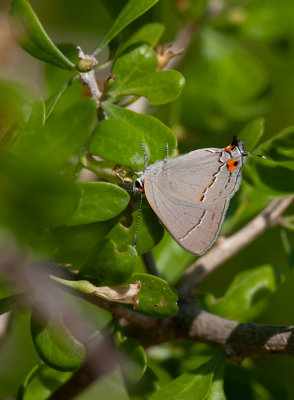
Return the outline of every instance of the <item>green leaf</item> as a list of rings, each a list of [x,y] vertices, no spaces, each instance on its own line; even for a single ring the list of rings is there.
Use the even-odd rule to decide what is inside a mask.
[[[243,271],[236,275],[236,276],[223,297],[216,299],[211,295],[207,295],[205,298],[205,302],[207,309],[211,312],[226,318],[241,320],[243,320],[244,315],[257,303],[276,292],[283,279],[280,269],[271,265],[264,265],[244,271]]]
[[[0,315],[5,313],[11,310],[17,302],[19,299],[20,298],[16,295],[6,297],[2,297],[0,292]]]
[[[17,41],[27,52],[36,58],[58,66],[58,67],[71,70],[75,68],[75,65],[56,47],[47,34],[44,29],[27,0],[13,0],[12,2],[10,14],[12,27]]]
[[[95,55],[99,53],[112,39],[128,25],[137,18],[144,13],[155,4],[156,4],[158,0],[129,0],[116,19],[114,23],[104,38],[97,47],[93,53]]]
[[[158,221],[155,215],[149,206],[142,208],[139,221],[138,216],[139,210],[132,213],[132,224],[128,226],[126,222],[122,221],[117,224],[109,233],[107,237],[115,242],[119,251],[125,251],[127,245],[133,246],[136,234],[136,248],[138,255],[143,254],[152,249],[155,245],[159,243],[163,236],[164,230]]]
[[[233,38],[209,28],[204,28],[197,37],[196,41],[191,45],[187,57],[187,61],[181,70],[189,84],[185,85],[181,99],[182,121],[193,131],[196,127],[200,130],[207,130],[217,132],[223,132],[228,130],[230,121],[243,121],[264,113],[266,104],[263,94],[269,82],[269,74],[260,60],[245,49]]]
[[[128,47],[135,44],[141,43],[145,43],[149,44],[152,48],[158,43],[164,31],[164,25],[161,24],[156,22],[152,22],[144,25],[139,29],[127,40],[123,43],[120,49],[120,53],[121,53]]]
[[[294,127],[290,127],[283,130],[278,134],[273,137],[273,138],[258,146],[258,152],[266,156],[269,161],[273,161],[280,166],[288,168],[294,171]]]
[[[0,139],[1,145],[7,141],[10,141],[11,137],[11,133],[10,131],[11,127],[18,123],[20,119],[25,100],[24,97],[27,94],[25,88],[18,81],[17,83],[6,81],[0,79],[0,115],[1,125],[0,132],[1,136]]]
[[[260,190],[275,196],[281,196],[290,194],[294,194],[294,174],[292,169],[290,169],[268,159],[261,159],[258,157],[250,157],[250,160],[247,161],[243,169],[243,175],[245,179]],[[258,147],[257,151],[259,154],[260,150]]]
[[[56,228],[51,230],[50,238],[47,238],[47,241],[51,240],[53,242],[55,249],[53,256],[56,261],[63,263],[67,263],[71,264],[77,268],[80,269],[82,265],[86,262],[94,248],[105,239],[105,237],[113,227],[114,227],[118,220],[116,217],[115,219],[102,222],[69,227],[64,227]]]
[[[114,88],[111,92],[112,96],[129,95],[144,96],[147,98],[150,105],[157,105],[172,102],[180,96],[184,86],[185,80],[182,74],[174,70],[167,70],[163,71],[155,72],[133,80],[118,88]]]
[[[33,100],[23,106],[21,121],[19,124],[19,128],[15,139],[12,144],[13,151],[21,155],[23,148],[27,143],[31,141],[34,136],[39,134],[42,129],[43,129],[45,121],[45,105],[43,100]]]
[[[280,232],[281,239],[284,250],[288,260],[288,263],[292,272],[294,272],[294,252],[292,247],[286,230],[285,229],[281,229]]]
[[[278,39],[283,37],[291,31],[292,27],[292,22],[294,18],[294,6],[292,0],[283,0],[283,7],[275,0],[258,0],[260,1],[245,3],[244,8],[242,7],[240,11],[241,15],[241,22],[238,27],[241,34],[253,41],[259,40],[261,41]]]
[[[86,263],[80,271],[81,276],[84,276],[86,279],[91,278],[98,285],[109,286],[118,285],[126,281],[133,273],[137,262],[137,253],[135,248],[131,245],[127,245],[125,251],[118,251],[116,244],[111,240],[106,240],[99,244],[92,252]]]
[[[184,373],[165,386],[151,397],[150,400],[164,400],[168,399],[181,400],[206,400],[210,394],[212,387],[214,375],[218,369],[221,361],[220,356],[216,356],[193,372],[195,373]],[[214,399],[212,396],[211,399]],[[218,399],[216,396],[215,399]]]
[[[77,209],[67,222],[67,226],[79,225],[107,220],[119,215],[127,206],[129,202],[129,196],[127,192],[119,186],[104,182],[82,182],[77,184],[80,190],[81,195]]]
[[[39,364],[34,367],[29,373],[26,378],[18,394],[18,400],[45,400],[49,398],[56,390],[69,380],[73,373],[70,372],[63,372],[55,370],[44,364]]]
[[[149,399],[152,394],[158,389],[159,381],[158,377],[157,376],[149,366],[148,366],[142,378],[137,382],[126,382],[128,394],[129,394],[129,400],[145,400]],[[149,361],[148,359],[148,363],[149,365]]]
[[[294,176],[293,172],[294,168],[294,127],[285,129],[271,139],[258,146],[256,152],[266,156],[268,158],[262,160],[257,157],[251,157],[250,161],[245,164],[244,173],[244,177],[250,182],[260,189],[275,195],[282,195],[294,193]]]
[[[244,142],[246,151],[250,152],[255,149],[255,148],[262,136],[264,132],[264,118],[256,118],[248,123],[241,131],[238,135],[238,139]]]
[[[121,369],[123,374],[125,378],[128,382],[136,382],[141,379],[145,372],[147,367],[147,358],[143,347],[136,339],[126,337],[119,341],[117,339],[117,348],[121,351],[120,364]]]
[[[106,160],[141,169],[144,167],[144,152],[139,142],[143,142],[147,155],[149,164],[166,157],[166,143],[168,143],[171,155],[176,146],[176,139],[171,129],[155,118],[151,116],[136,113],[130,110],[123,109],[108,102],[104,102],[103,108],[109,119],[100,121],[95,128],[89,146],[89,150],[92,154],[97,155]]]
[[[54,168],[59,169],[64,166],[69,159],[79,151],[89,136],[94,122],[96,112],[95,103],[91,100],[87,100],[75,104],[62,113],[52,116],[45,125],[43,129],[28,138],[22,145],[22,157],[31,158],[37,163],[38,161],[41,165],[45,162]]]
[[[215,372],[209,395],[208,394],[207,400],[226,400],[226,397],[224,391],[224,377],[223,379],[224,371],[224,363],[221,363]]]
[[[45,101],[46,111],[46,120],[50,117],[59,101],[68,88],[70,87],[73,81],[71,78],[70,80],[63,85],[58,92],[52,95]]]
[[[112,71],[116,78],[114,83],[107,92],[109,93],[116,92],[122,90],[126,86],[132,83],[135,79],[143,77],[155,71],[158,64],[156,54],[154,50],[147,44],[141,44],[137,46],[128,47],[115,61],[113,66]]]
[[[85,89],[79,80],[74,78],[77,76],[76,71],[72,70],[71,71],[62,69],[51,64],[45,64],[44,77],[46,88],[51,95],[50,99],[53,103],[55,96],[58,100],[53,111],[63,111],[67,109],[75,103],[84,99],[85,99]],[[77,47],[75,44],[67,43],[58,45],[59,50],[69,58],[74,64],[78,64],[79,60],[78,56]],[[63,95],[59,97],[58,93],[64,91],[62,90],[69,84],[66,90],[61,94]],[[46,105],[49,99],[46,101]]]
[[[41,359],[52,368],[62,371],[73,371],[82,365],[85,359],[85,347],[74,337],[72,335],[61,320],[56,318],[50,320],[44,326],[32,318],[31,323],[31,331],[35,347]]]
[[[43,131],[39,136],[36,144],[39,150],[38,155],[39,159],[51,157],[54,153],[54,161],[52,161],[56,168],[60,168],[62,166],[74,155],[81,149],[91,132],[96,114],[96,110],[95,103],[91,100],[87,100],[75,104],[61,114],[53,117],[49,120],[45,126]]]
[[[141,281],[141,287],[140,291],[138,295],[139,304],[136,310],[139,313],[157,318],[168,318],[174,316],[178,313],[178,308],[177,304],[178,296],[176,292],[167,282],[160,278],[148,274],[138,273],[133,274],[131,279],[129,279],[128,283],[132,283],[136,281]]]
[[[77,206],[79,197],[79,189],[74,183],[69,181],[59,174],[52,171],[46,164],[47,160],[43,160],[43,164],[30,159],[27,160],[15,158],[11,154],[0,157],[0,184],[1,188],[0,207],[0,217],[1,223],[20,234],[23,239],[27,239],[23,232],[31,232],[45,228],[61,225],[72,215]]]

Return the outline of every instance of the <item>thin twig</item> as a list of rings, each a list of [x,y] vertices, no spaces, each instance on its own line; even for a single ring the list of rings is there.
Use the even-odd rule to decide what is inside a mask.
[[[82,84],[86,85],[89,89],[91,94],[91,97],[95,100],[97,108],[98,107],[100,106],[100,99],[102,95],[102,93],[99,89],[96,80],[94,68],[92,69],[86,72],[82,72],[79,74],[79,78]],[[79,53],[78,55],[80,60],[91,63],[92,67],[93,68],[98,64],[98,63],[94,56],[86,55],[78,45],[77,49]]]
[[[186,271],[183,277],[179,283],[179,288],[182,295],[192,295],[195,287],[201,281],[225,261],[233,256],[263,233],[268,228],[274,225],[278,222],[281,215],[293,201],[294,196],[289,196],[275,199],[258,215],[243,228],[233,235],[227,238],[220,238],[216,243],[213,248],[191,265]]]

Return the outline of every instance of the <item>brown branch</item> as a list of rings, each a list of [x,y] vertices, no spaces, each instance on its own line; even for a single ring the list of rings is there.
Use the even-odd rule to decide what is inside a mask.
[[[293,201],[294,196],[289,196],[275,199],[258,215],[243,228],[233,235],[227,238],[220,238],[216,243],[212,249],[208,251],[205,255],[198,259],[187,269],[183,277],[179,283],[180,292],[184,295],[192,295],[193,292],[196,285],[225,261],[233,256],[263,233],[268,228],[278,223],[279,219],[281,215]]]
[[[143,329],[135,329],[131,327],[126,328],[126,333],[136,338],[143,346],[147,347],[162,343],[172,339],[186,339],[198,342],[203,342],[218,348],[224,351],[229,359],[240,362],[247,357],[253,357],[273,355],[294,356],[294,326],[265,325],[254,323],[240,323],[232,320],[226,319],[199,309],[193,301],[184,301],[179,304],[180,311],[176,317],[166,320],[157,320],[157,326],[153,329],[147,331]]]
[[[201,341],[218,347],[224,350],[230,360],[241,362],[245,357],[252,357],[273,355],[294,356],[294,326],[265,325],[254,323],[239,323],[233,320],[225,319],[198,309],[198,313],[193,321],[188,332],[187,337],[195,341]]]

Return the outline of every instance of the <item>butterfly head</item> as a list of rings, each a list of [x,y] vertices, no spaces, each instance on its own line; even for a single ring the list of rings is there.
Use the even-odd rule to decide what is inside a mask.
[[[133,191],[136,193],[145,193],[144,184],[144,179],[142,175],[141,177],[137,178],[134,183],[133,187]]]
[[[241,153],[242,157],[255,156],[260,157],[265,159],[266,157],[262,155],[258,154],[256,154],[248,153],[245,149],[244,144],[245,143],[237,139],[237,136],[233,136],[233,139],[231,145],[229,146],[231,149],[235,149],[236,148]]]

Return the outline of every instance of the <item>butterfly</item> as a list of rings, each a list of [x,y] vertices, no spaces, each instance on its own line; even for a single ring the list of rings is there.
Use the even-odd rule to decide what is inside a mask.
[[[162,224],[179,245],[189,252],[200,255],[206,252],[216,240],[229,205],[231,197],[235,194],[241,184],[241,169],[246,158],[251,154],[247,153],[241,141],[234,136],[231,144],[224,148],[207,148],[199,149],[177,157],[156,162],[146,167],[141,177],[135,181],[134,190],[145,194],[148,202]]]

